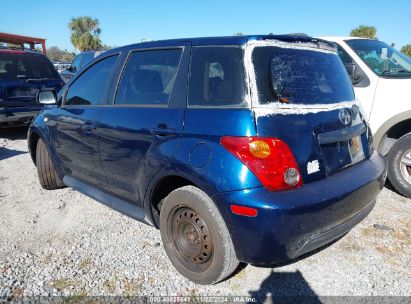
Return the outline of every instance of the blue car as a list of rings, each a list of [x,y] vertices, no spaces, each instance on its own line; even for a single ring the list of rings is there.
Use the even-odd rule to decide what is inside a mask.
[[[160,228],[164,248],[172,263],[182,275],[199,284],[213,284],[229,276],[241,262],[259,265],[273,265],[294,259],[342,236],[368,215],[386,179],[386,161],[373,149],[371,133],[356,102],[349,77],[337,54],[335,45],[323,40],[300,36],[271,35],[170,40],[135,44],[111,50],[94,59],[63,88],[57,96],[53,91],[44,90],[38,94],[38,103],[49,104],[36,118],[29,129],[28,141],[31,157],[36,165],[41,186],[49,190],[69,186],[135,219]]]
[[[62,70],[60,74],[63,79],[66,83],[70,81],[71,78],[93,59],[102,53],[102,51],[84,51],[86,52],[82,52],[75,57],[72,62],[66,69]]]
[[[47,57],[39,53],[33,51],[3,48],[0,51],[0,127],[12,127],[30,124],[33,119],[38,113],[42,109],[43,105],[36,103],[36,96],[39,91],[46,88],[55,90],[57,92],[61,89],[64,83],[52,64]]]

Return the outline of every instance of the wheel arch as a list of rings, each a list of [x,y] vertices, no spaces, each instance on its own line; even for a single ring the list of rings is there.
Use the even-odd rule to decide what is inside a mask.
[[[44,142],[44,140],[40,134],[40,133],[36,131],[32,131],[29,136],[28,141],[29,152],[32,160],[35,165],[36,165],[36,150],[38,141],[41,137],[42,138]]]
[[[407,134],[411,132],[411,111],[405,111],[389,119],[375,132],[374,139],[374,146],[382,155],[386,156],[393,145],[398,139]]]
[[[57,174],[60,179],[62,180],[64,176],[64,174],[61,170],[60,166],[58,166],[59,162],[58,161],[57,155],[53,154],[52,151],[52,147],[50,147],[50,142],[48,139],[48,135],[47,131],[46,129],[46,133],[44,129],[36,127],[37,126],[32,125],[29,130],[28,137],[28,145],[30,156],[35,166],[36,165],[37,167],[36,160],[36,151],[37,145],[39,140],[42,139],[45,144],[47,150],[54,165]]]
[[[158,174],[151,182],[146,192],[144,202],[145,215],[149,217],[151,222],[158,228],[159,224],[155,218],[152,207],[159,211],[159,203],[169,194],[173,191],[184,186],[190,185],[196,187],[204,192],[211,197],[211,193],[209,193],[209,189],[204,189],[199,181],[195,181],[191,178],[183,174],[179,174],[174,172],[169,172],[165,174]]]

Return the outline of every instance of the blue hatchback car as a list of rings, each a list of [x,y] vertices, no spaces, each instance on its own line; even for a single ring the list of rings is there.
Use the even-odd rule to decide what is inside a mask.
[[[241,262],[259,265],[271,265],[293,259],[339,238],[366,217],[373,207],[386,178],[385,159],[373,150],[371,133],[356,102],[350,80],[336,52],[334,44],[314,38],[282,35],[185,39],[149,42],[122,47],[107,52],[96,58],[78,73],[58,94],[45,90],[38,94],[38,103],[49,104],[36,118],[29,129],[28,144],[42,187],[48,189],[69,186],[137,220],[159,227],[165,250],[177,270],[184,276],[197,283],[208,284],[219,282],[231,274]]]

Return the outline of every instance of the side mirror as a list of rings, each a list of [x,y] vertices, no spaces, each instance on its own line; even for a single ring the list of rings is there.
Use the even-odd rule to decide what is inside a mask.
[[[55,104],[57,103],[57,99],[56,94],[54,91],[55,90],[44,90],[38,92],[36,97],[37,103],[45,105],[50,105]]]
[[[357,68],[356,64],[350,63],[346,63],[348,64],[344,64],[345,67],[352,83],[354,86],[362,81],[362,71],[358,68]]]

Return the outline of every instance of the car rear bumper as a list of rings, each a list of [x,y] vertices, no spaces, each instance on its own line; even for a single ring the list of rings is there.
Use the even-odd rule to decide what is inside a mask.
[[[318,248],[336,239],[344,234],[366,217],[373,208],[377,196],[385,184],[386,174],[386,163],[384,158],[375,152],[372,157],[340,172],[319,181],[307,184],[296,190],[277,192],[269,192],[262,188],[257,188],[216,194],[212,197],[221,211],[230,232],[237,256],[241,262],[260,265],[269,265],[294,259],[303,254]],[[241,216],[231,213],[230,207],[234,204],[258,208],[258,213],[256,217]]]
[[[14,126],[19,125],[29,125],[34,118],[39,112],[42,108],[42,106],[31,106],[29,107],[14,107],[0,108],[0,127]]]

